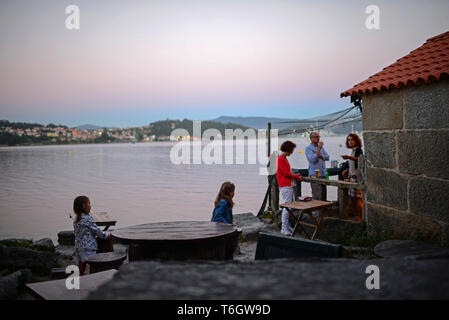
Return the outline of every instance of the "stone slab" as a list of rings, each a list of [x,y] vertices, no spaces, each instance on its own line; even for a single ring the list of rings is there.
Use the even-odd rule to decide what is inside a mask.
[[[90,292],[95,290],[102,284],[112,279],[117,270],[108,270],[101,272],[80,276],[79,281],[79,289],[68,290],[66,286],[66,279],[62,279],[49,281],[30,283],[26,284],[27,289],[33,297],[42,300],[83,300],[88,296]]]
[[[182,263],[138,262],[123,266],[111,281],[104,284],[89,295],[87,299],[194,299],[198,300],[217,299],[223,300],[300,299],[449,299],[449,276],[447,272],[449,265],[449,259],[419,260],[398,258],[366,260],[341,259],[318,259],[304,260],[282,259],[248,262],[186,262]],[[379,266],[380,273],[380,290],[368,290],[365,285],[368,275],[365,270],[371,265]]]
[[[389,240],[379,243],[374,249],[374,253],[379,256],[384,258],[399,257],[411,257],[420,259],[429,258],[449,258],[449,248],[445,248],[438,245],[429,243],[411,240]]]
[[[384,237],[396,239],[416,239],[435,242],[439,243],[442,242],[443,232],[441,225],[429,217],[395,209],[369,203],[367,204],[368,218],[368,223],[367,230],[370,235],[376,235],[380,237]]]

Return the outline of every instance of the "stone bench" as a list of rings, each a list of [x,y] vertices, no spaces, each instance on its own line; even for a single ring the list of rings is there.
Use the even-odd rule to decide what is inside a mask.
[[[102,272],[81,276],[79,279],[79,289],[75,289],[69,290],[66,283],[67,279],[63,279],[40,282],[26,284],[26,289],[35,299],[44,300],[81,300],[86,298],[90,292],[97,290],[102,285],[112,279],[117,270],[109,270]]]

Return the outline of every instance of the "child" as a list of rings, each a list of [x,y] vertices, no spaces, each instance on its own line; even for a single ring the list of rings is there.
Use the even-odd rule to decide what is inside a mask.
[[[234,196],[235,189],[235,185],[230,182],[224,182],[221,187],[214,203],[215,205],[211,221],[214,222],[223,222],[229,224],[233,224],[233,219],[232,210],[234,203],[232,199]]]
[[[75,253],[77,258],[80,275],[84,274],[86,263],[88,256],[95,254],[98,248],[96,237],[103,239],[110,239],[111,236],[101,230],[95,223],[93,219],[89,214],[91,209],[91,206],[89,198],[85,196],[79,196],[74,200],[73,209],[76,215],[73,225],[74,225],[75,241]]]

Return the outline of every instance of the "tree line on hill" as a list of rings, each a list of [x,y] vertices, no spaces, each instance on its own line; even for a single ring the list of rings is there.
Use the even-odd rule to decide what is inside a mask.
[[[130,141],[114,137],[119,135],[124,132],[131,132],[134,137],[134,141],[149,141],[144,139],[154,135],[152,141],[163,140],[167,140],[175,129],[185,129],[192,137],[193,133],[193,120],[184,119],[182,120],[173,120],[167,119],[165,120],[153,122],[146,126],[131,128],[115,128],[111,129],[103,128],[101,135],[95,138],[79,140],[73,139],[67,139],[62,136],[48,136],[44,133],[48,132],[57,127],[71,130],[67,126],[51,124],[43,125],[38,123],[10,122],[6,120],[0,120],[0,129],[4,129],[9,127],[15,130],[21,129],[22,130],[37,128],[44,128],[39,131],[45,132],[39,136],[23,134],[21,135],[5,131],[0,132],[0,145],[6,145],[10,146],[21,145],[44,144],[90,143],[100,143]],[[225,123],[210,121],[201,121],[201,136],[205,130],[212,129],[217,129],[224,137],[225,133],[225,129],[240,129],[245,130],[249,128],[243,125],[231,123]]]
[[[10,127],[14,129],[21,129],[25,130],[26,129],[30,129],[38,127],[49,128],[53,128],[51,129],[58,127],[65,128],[67,129],[68,127],[64,125],[58,125],[51,123],[47,125],[43,125],[38,123],[15,122],[11,122],[7,120],[0,120],[0,128],[5,127]]]

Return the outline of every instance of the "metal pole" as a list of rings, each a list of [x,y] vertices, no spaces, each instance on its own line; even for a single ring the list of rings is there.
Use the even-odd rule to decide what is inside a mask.
[[[271,122],[268,122],[268,138],[267,136],[268,140],[268,157],[272,156],[271,155]]]

